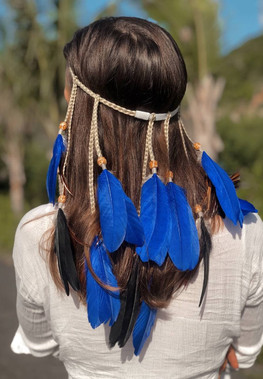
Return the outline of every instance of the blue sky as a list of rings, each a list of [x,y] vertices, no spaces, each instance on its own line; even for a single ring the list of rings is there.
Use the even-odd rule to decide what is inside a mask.
[[[218,2],[220,11],[219,14],[219,20],[222,32],[221,43],[221,49],[223,54],[225,54],[237,47],[249,39],[263,33],[263,0],[213,0]],[[77,0],[77,16],[81,25],[86,25],[93,20],[96,15],[102,11],[105,6],[110,3],[110,0]],[[138,0],[119,0],[120,7],[120,14],[130,16],[147,17],[144,11],[140,8]],[[52,14],[52,6],[53,0],[38,0],[38,4],[43,11],[40,16],[42,22],[45,23],[45,17],[47,13]],[[8,23],[8,16],[6,7],[4,5],[4,0],[0,0],[0,22],[4,21]]]
[[[219,19],[222,32],[221,45],[222,53],[225,54],[237,47],[249,39],[263,33],[263,0],[216,0],[219,4]],[[79,0],[81,8],[85,11],[81,14],[80,19],[83,25],[93,19],[103,8],[110,0],[98,0],[94,1],[84,0]],[[120,13],[123,15],[147,17],[143,11],[139,6],[137,1],[127,0],[120,0]],[[89,16],[87,22],[87,14]]]
[[[226,53],[237,47],[251,38],[263,33],[263,0],[218,0],[220,8],[219,16],[222,32],[221,44],[222,52]]]

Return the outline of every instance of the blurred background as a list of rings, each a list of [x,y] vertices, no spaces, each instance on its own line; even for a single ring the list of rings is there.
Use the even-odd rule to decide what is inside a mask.
[[[263,118],[263,53],[263,0],[87,0],[0,0],[0,85],[1,89],[0,108],[0,262],[9,261],[16,227],[19,219],[28,209],[48,201],[45,188],[45,179],[54,139],[57,133],[59,122],[64,119],[66,104],[63,96],[65,63],[62,51],[64,44],[72,38],[74,31],[100,17],[115,15],[135,16],[149,19],[168,29],[177,42],[185,58],[189,76],[189,82],[182,108],[182,115],[186,126],[192,138],[201,143],[203,148],[231,174],[239,171],[242,181],[237,195],[252,202],[263,216]],[[17,378],[30,376],[17,376],[13,373],[5,378]],[[248,377],[263,378],[261,371],[257,374]],[[5,321],[11,321],[7,314]],[[5,276],[3,269],[2,281]]]

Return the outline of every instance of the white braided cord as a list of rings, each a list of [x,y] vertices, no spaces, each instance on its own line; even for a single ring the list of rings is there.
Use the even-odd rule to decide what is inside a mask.
[[[184,136],[185,129],[181,120],[180,118],[179,121],[179,128],[180,132],[183,145],[183,146],[185,153],[186,156],[189,161],[189,159],[188,151],[187,150],[185,141]]]
[[[73,116],[74,109],[77,92],[77,84],[75,83],[73,83],[73,85],[72,89],[69,103],[67,113],[65,120],[67,123],[67,149],[65,158],[63,166],[62,174],[65,178],[65,172],[68,161],[69,151],[70,151],[71,137],[71,127]],[[68,119],[69,116],[69,121]]]
[[[168,161],[169,159],[169,122],[170,124],[171,113],[168,113],[166,118],[164,122],[164,133],[167,147],[168,157]]]

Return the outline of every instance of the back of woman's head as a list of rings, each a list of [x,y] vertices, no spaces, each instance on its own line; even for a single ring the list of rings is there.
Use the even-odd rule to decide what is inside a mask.
[[[152,113],[165,113],[175,110],[180,104],[185,93],[187,78],[185,65],[179,49],[172,37],[163,29],[157,25],[141,19],[120,17],[101,19],[75,33],[73,40],[65,46],[64,53],[67,62],[66,85],[70,91],[72,84],[72,73],[87,88],[103,98],[127,109],[145,111]],[[69,190],[64,208],[74,247],[77,271],[81,286],[80,296],[85,300],[86,290],[85,259],[90,267],[90,248],[96,236],[101,236],[97,198],[94,213],[91,209],[92,201],[90,195],[91,185],[97,191],[97,181],[102,169],[97,164],[93,148],[89,149],[94,98],[78,87],[72,113],[71,131],[68,137],[68,157],[63,175],[63,180]],[[142,173],[145,162],[145,145],[148,122],[125,114],[99,102],[97,121],[99,142],[103,156],[107,158],[107,168],[119,179],[126,194],[130,197],[136,208],[140,208],[141,185],[144,178]],[[178,112],[171,118],[168,136],[170,146],[168,150],[165,132],[165,121],[155,121],[152,136],[152,147],[158,163],[158,174],[166,184],[166,174],[169,169],[174,173],[174,182],[186,190],[187,200],[194,211],[195,204],[201,204],[205,217],[209,218],[217,212],[217,203],[213,188],[207,199],[208,188],[204,173],[191,142],[186,137],[184,130],[179,127]],[[161,267],[152,261],[138,263],[141,299],[153,307],[167,306],[174,291],[187,283],[194,274],[194,271],[180,272],[167,255]],[[117,251],[110,255],[114,273],[120,288],[125,289],[133,268],[138,259],[134,246],[124,242]],[[55,257],[51,250],[50,258],[51,270],[55,279],[59,281]],[[145,173],[146,178],[151,172],[148,167]],[[60,169],[64,163],[62,158]]]
[[[185,93],[187,77],[184,61],[175,42],[167,32],[157,25],[141,19],[120,17],[103,19],[95,22],[89,26],[76,32],[72,41],[65,46],[64,51],[67,63],[83,84],[101,96],[122,106],[132,109],[139,109],[151,112],[165,112],[175,109],[180,103]]]

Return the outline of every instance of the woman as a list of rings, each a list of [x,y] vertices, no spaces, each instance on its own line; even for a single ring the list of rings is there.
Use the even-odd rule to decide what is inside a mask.
[[[224,171],[202,151],[200,145],[191,141],[180,118],[179,109],[186,88],[187,76],[184,62],[178,47],[170,35],[162,28],[145,20],[121,17],[100,20],[77,32],[72,41],[63,49],[67,62],[65,96],[69,104],[65,121],[61,124],[48,174],[47,185],[50,201],[55,203],[56,177],[58,165],[60,187],[59,206],[45,205],[32,210],[22,219],[16,234],[14,253],[18,292],[17,309],[20,326],[16,338],[20,337],[22,345],[35,356],[58,355],[65,365],[70,378],[143,378],[216,378],[230,346],[234,346],[240,367],[250,367],[261,349],[263,329],[263,303],[262,266],[263,244],[262,223],[252,205],[237,198],[233,184]]]

